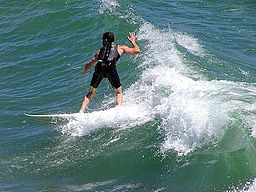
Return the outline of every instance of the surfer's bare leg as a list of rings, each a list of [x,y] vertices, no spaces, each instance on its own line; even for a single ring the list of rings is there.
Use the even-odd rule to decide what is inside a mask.
[[[89,104],[96,92],[96,89],[92,87],[91,86],[87,94],[84,98],[82,105],[79,112],[82,113],[83,113],[88,106]]]
[[[121,106],[123,102],[123,98],[122,87],[118,87],[120,88],[115,89],[116,98],[116,102],[117,106]]]

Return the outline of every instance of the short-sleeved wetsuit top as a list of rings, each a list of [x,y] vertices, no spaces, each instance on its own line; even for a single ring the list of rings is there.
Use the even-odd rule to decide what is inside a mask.
[[[120,80],[116,69],[116,63],[120,57],[120,56],[117,50],[117,45],[113,44],[115,43],[111,43],[107,45],[102,47],[100,50],[98,57],[98,61],[95,68],[95,72],[94,73],[91,81],[91,85],[93,88],[97,88],[102,80],[104,78],[108,78],[108,79],[112,86],[113,87],[117,89],[118,88],[121,86]]]

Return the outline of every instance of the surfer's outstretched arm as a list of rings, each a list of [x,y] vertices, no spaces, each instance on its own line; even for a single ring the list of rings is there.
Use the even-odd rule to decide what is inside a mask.
[[[96,62],[98,59],[99,52],[97,52],[85,65],[83,73],[83,76],[87,75],[86,74],[94,63],[96,63]]]
[[[134,47],[130,47],[125,45],[119,45],[118,50],[118,51],[121,56],[124,52],[125,53],[133,55],[138,54],[141,52],[140,48],[136,42],[135,34],[133,33],[129,33],[129,35],[127,37],[129,41],[130,41],[133,46]]]

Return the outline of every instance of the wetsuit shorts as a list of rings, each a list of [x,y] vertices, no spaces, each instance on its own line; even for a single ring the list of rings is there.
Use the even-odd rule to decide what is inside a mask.
[[[97,88],[101,82],[103,78],[108,78],[109,81],[113,88],[117,89],[118,88],[121,86],[120,80],[117,72],[115,64],[112,64],[109,66],[105,64],[101,63],[97,63],[95,68],[95,72],[94,73],[91,81],[91,85],[93,88]]]

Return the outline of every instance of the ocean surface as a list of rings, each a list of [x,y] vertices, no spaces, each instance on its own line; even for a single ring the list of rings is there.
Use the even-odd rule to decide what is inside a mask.
[[[104,0],[88,1],[56,0],[20,1],[0,0],[0,192],[7,192],[56,192],[96,191],[101,192],[141,192],[256,192],[256,186],[256,1],[184,0],[175,1],[165,0],[151,1],[141,0]],[[56,119],[44,120],[25,116],[24,113],[35,114],[50,114],[77,113],[89,87],[94,68],[92,68],[86,77],[82,76],[85,63],[101,48],[102,34],[107,31],[115,32],[117,44],[131,45],[127,38],[128,32],[135,32],[142,53],[135,56],[123,55],[117,65],[124,92],[124,106],[115,108],[115,94],[108,81],[104,80],[99,87],[95,96],[85,114],[75,114],[76,118],[68,118],[61,122]]]

